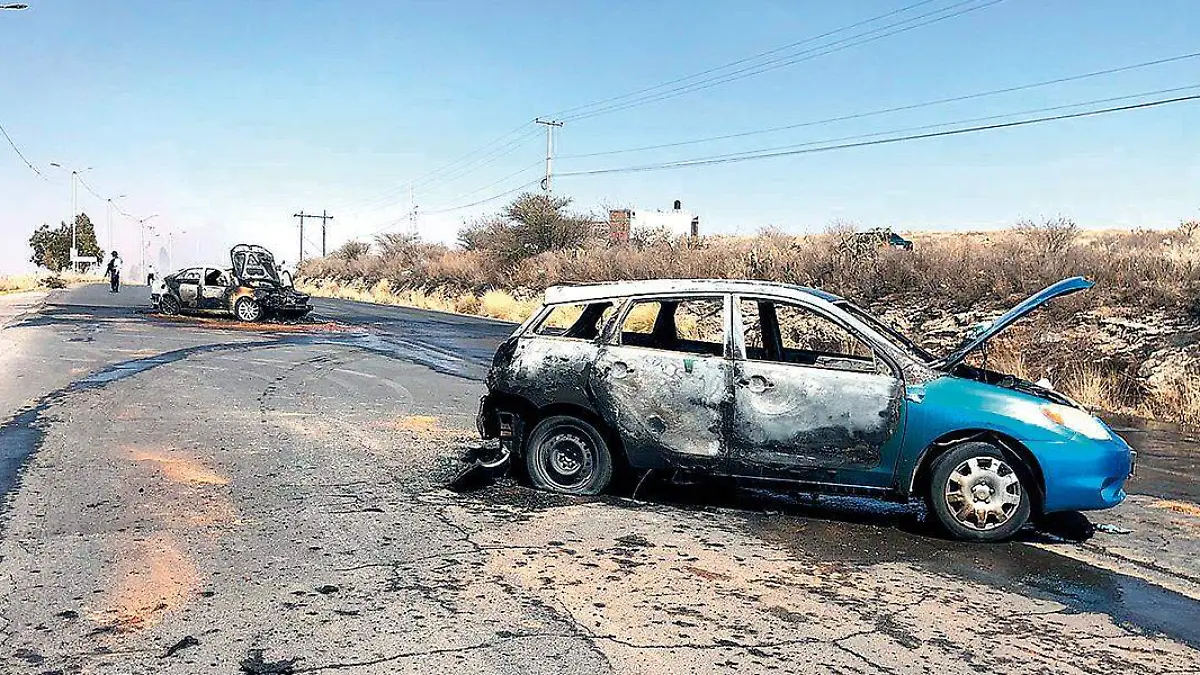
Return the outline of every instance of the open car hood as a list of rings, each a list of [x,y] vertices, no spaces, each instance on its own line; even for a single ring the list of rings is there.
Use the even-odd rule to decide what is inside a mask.
[[[954,351],[930,364],[934,368],[949,371],[964,361],[963,360],[987,341],[1030,312],[1052,299],[1090,288],[1095,284],[1083,277],[1071,277],[1058,282],[1025,299],[1007,312],[990,323],[974,328]]]
[[[240,244],[233,247],[230,252],[233,273],[238,279],[247,280],[265,280],[280,284],[273,255],[266,248],[256,245]]]

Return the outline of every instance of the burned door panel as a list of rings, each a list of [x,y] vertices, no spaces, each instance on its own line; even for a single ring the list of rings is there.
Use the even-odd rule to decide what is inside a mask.
[[[492,389],[521,397],[537,407],[566,403],[590,409],[592,404],[586,390],[589,372],[598,349],[594,341],[537,337],[520,339],[516,344],[510,363],[505,367],[494,371],[494,382],[490,385]]]
[[[742,360],[737,365],[732,423],[733,460],[739,472],[754,475],[810,469],[840,469],[869,470],[881,466],[883,449],[899,431],[904,391],[900,381],[890,376]]]
[[[199,278],[191,278],[185,279],[181,278],[179,281],[179,296],[182,306],[186,308],[197,308],[199,299]]]
[[[601,347],[590,385],[598,410],[606,423],[621,436],[630,463],[637,467],[723,468],[725,463],[724,416],[728,406],[731,377],[730,362],[724,358],[625,346]]]
[[[200,309],[211,310],[225,309],[229,286],[229,282],[219,270],[211,269],[206,269],[198,293],[196,306]]]
[[[879,487],[888,483],[902,439],[905,387],[894,371],[857,334],[815,308],[764,298],[741,297],[736,304],[742,352],[736,363],[730,429],[732,470],[738,474]]]

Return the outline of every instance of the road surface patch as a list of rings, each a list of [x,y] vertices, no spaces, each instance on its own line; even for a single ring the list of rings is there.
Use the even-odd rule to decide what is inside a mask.
[[[198,575],[196,567],[173,535],[165,532],[154,534],[139,541],[130,536],[120,549],[119,558],[111,575],[112,583],[96,610],[89,614],[89,618],[100,626],[99,632],[126,632],[143,630],[155,625],[167,614],[183,606],[198,588]]]
[[[216,472],[193,460],[187,458],[174,456],[159,452],[139,450],[134,450],[131,455],[135,461],[151,463],[157,466],[164,477],[173,482],[197,485],[226,485],[230,482],[227,477]]]

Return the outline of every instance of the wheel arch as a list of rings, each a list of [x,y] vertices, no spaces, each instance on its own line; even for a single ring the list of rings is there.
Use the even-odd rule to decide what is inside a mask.
[[[502,410],[516,414],[520,419],[524,428],[517,452],[523,452],[524,436],[543,419],[558,415],[565,415],[579,418],[594,426],[604,437],[615,459],[624,466],[628,466],[628,459],[620,436],[594,410],[574,403],[556,402],[539,406],[521,395],[508,393],[493,393],[489,395],[488,405],[495,410]]]
[[[1030,450],[1017,439],[1007,434],[989,429],[963,429],[948,432],[935,439],[922,451],[908,485],[908,497],[916,495],[924,496],[929,490],[929,484],[932,467],[936,460],[958,444],[970,441],[982,441],[995,445],[1027,471],[1033,483],[1031,492],[1034,498],[1031,505],[1036,513],[1040,513],[1045,499],[1045,479],[1041,466]]]
[[[628,460],[620,436],[594,411],[584,406],[568,403],[552,403],[532,410],[532,415],[527,423],[530,429],[543,419],[558,415],[565,415],[579,418],[594,426],[604,437],[615,460],[623,467],[628,467]]]

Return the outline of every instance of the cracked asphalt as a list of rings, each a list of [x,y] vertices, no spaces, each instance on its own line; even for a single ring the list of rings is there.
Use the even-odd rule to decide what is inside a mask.
[[[318,301],[316,324],[302,327],[237,327],[221,321],[168,321],[144,311],[145,288],[128,287],[118,296],[92,286],[0,302],[0,537],[0,673],[476,672],[489,673],[701,673],[722,672],[851,673],[1197,673],[1200,662],[1200,513],[1195,438],[1168,428],[1129,431],[1143,456],[1129,502],[1109,512],[1058,517],[1002,545],[974,545],[944,540],[925,525],[920,508],[843,498],[810,498],[750,489],[650,481],[635,496],[575,499],[537,493],[507,481],[460,495],[444,489],[474,431],[474,414],[490,352],[512,326],[486,320],[338,301]]]

